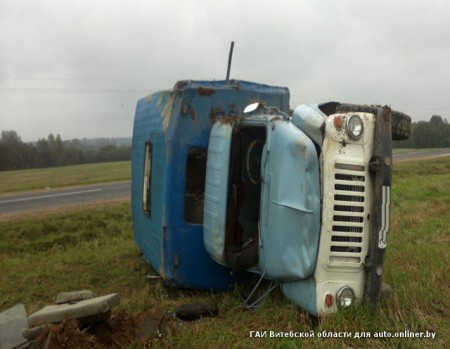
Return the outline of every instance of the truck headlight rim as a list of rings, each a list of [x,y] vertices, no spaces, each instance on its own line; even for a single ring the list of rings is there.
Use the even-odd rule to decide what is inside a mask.
[[[364,126],[363,121],[359,115],[354,114],[354,115],[349,116],[346,121],[346,130],[349,137],[354,140],[357,140],[361,138],[363,134],[364,130]]]
[[[337,292],[336,297],[338,301],[338,306],[341,308],[348,308],[352,305],[353,305],[355,299],[355,295],[353,289],[347,285],[345,285],[340,288]]]

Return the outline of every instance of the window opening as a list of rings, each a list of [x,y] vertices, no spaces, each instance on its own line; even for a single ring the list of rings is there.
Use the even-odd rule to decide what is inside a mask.
[[[185,203],[184,208],[184,213],[186,222],[192,224],[202,224],[203,222],[204,194],[205,190],[206,166],[207,162],[207,148],[193,147],[188,150],[186,169]]]
[[[227,207],[226,236],[226,258],[232,270],[245,270],[257,264],[258,258],[258,249],[259,229],[258,225],[259,217],[261,190],[261,160],[266,138],[266,130],[264,126],[234,128],[231,144],[229,178],[229,199]]]
[[[143,192],[143,209],[147,214],[151,215],[151,188],[152,166],[152,143],[148,141],[145,145],[144,171]]]

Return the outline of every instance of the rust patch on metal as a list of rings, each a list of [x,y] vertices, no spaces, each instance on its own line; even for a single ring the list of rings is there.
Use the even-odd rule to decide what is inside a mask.
[[[180,111],[182,115],[189,115],[193,121],[194,119],[195,121],[195,112],[190,103],[191,102],[187,102],[185,100],[182,104],[181,111]]]
[[[204,96],[212,96],[215,92],[216,91],[212,88],[205,88],[199,87],[198,90],[199,95]]]
[[[236,113],[231,110],[228,114],[221,108],[212,108],[210,114],[210,119],[212,124],[213,124],[217,121],[219,121],[225,124],[232,124],[240,121],[242,117],[240,116]]]
[[[175,85],[175,89],[182,89],[190,83],[190,81],[189,80],[186,80],[182,81],[178,81]]]
[[[391,111],[391,110],[388,106],[384,106],[386,107],[383,107],[382,117],[385,122],[389,122]]]
[[[387,132],[390,132],[391,124],[391,110],[388,106],[384,106],[382,111],[381,118],[382,123],[381,121],[382,126],[386,129]]]
[[[212,108],[210,114],[210,119],[213,124],[216,120],[225,115],[225,111],[223,109],[219,108]]]
[[[239,121],[241,118],[239,116],[235,115],[231,116],[225,116],[220,119],[220,121],[224,124],[232,124]]]

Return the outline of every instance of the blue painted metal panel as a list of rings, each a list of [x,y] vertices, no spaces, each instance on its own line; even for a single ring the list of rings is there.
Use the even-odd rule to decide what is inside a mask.
[[[159,204],[164,202],[165,171],[165,167],[156,165],[165,162],[166,145],[165,138],[162,128],[161,110],[159,106],[164,105],[170,99],[170,92],[160,92],[151,96],[141,99],[137,105],[134,124],[132,145],[133,149],[132,154],[132,183],[131,194],[133,226],[135,240],[147,259],[158,273],[164,274],[162,259],[162,239],[165,216],[165,205]],[[145,143],[151,141],[153,144],[153,158],[151,190],[152,192],[152,211],[150,215],[145,214],[142,206],[144,171]]]
[[[298,127],[301,130],[309,137],[321,148],[322,146],[325,129],[325,124],[327,117],[323,112],[319,109],[317,104],[312,104],[308,105],[301,105],[296,108],[292,116],[292,123]]]
[[[304,279],[310,277],[314,271],[317,255],[320,227],[320,192],[318,156],[313,142],[301,131],[291,123],[279,120],[273,122],[273,128],[268,138],[263,175],[261,224],[260,231],[259,269],[270,278],[285,281],[292,281]]]
[[[245,106],[255,101],[261,101],[274,106],[285,112],[289,111],[289,92],[287,88],[274,87],[242,81],[190,81],[178,82],[172,91],[159,92],[140,100],[137,105],[133,134],[132,179],[132,201],[133,225],[136,242],[150,263],[165,279],[169,284],[177,286],[210,289],[227,289],[231,281],[228,269],[214,262],[206,251],[203,242],[203,225],[186,223],[184,216],[184,197],[186,181],[185,177],[187,156],[190,147],[207,147],[212,124],[217,118],[241,114]],[[152,212],[149,216],[142,210],[142,195],[144,168],[144,144],[150,140],[153,144],[152,182]]]
[[[283,293],[288,299],[292,301],[300,307],[316,317],[318,315],[316,285],[313,277],[304,280],[293,282],[282,283],[281,288]]]

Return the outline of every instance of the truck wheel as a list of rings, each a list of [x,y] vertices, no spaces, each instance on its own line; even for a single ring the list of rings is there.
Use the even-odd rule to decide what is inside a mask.
[[[411,123],[411,117],[401,112],[391,110],[392,122],[392,140],[405,140],[410,137]],[[365,112],[370,113],[377,114],[378,107],[374,106],[361,105],[347,104],[341,104],[336,107],[336,113],[359,112]]]
[[[401,112],[396,111],[392,111],[392,139],[395,140],[404,140],[409,139],[410,135],[411,127],[411,117]]]

